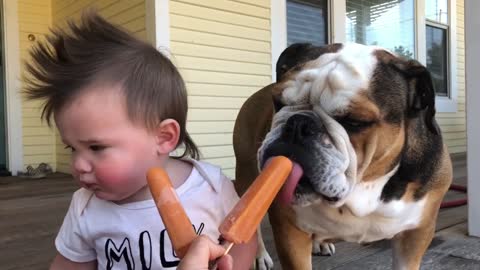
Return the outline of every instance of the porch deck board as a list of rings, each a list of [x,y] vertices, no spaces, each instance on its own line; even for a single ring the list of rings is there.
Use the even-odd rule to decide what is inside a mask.
[[[18,269],[47,269],[49,264],[56,252],[53,241],[69,205],[72,193],[77,189],[70,176],[65,174],[55,173],[44,179],[22,179],[15,177],[0,177],[0,261],[1,269],[9,270]],[[423,261],[422,269],[480,269],[480,239],[466,236],[467,206],[461,206],[441,210],[438,217],[436,235]],[[363,245],[342,242],[336,243],[336,254],[331,257],[313,257],[314,269],[391,269],[391,250],[389,241],[380,241],[374,243]],[[278,258],[276,254],[271,231],[266,218],[262,230],[267,248],[270,252],[275,262],[275,269],[280,269]],[[465,161],[461,158],[454,160],[455,184],[466,185]],[[462,192],[450,191],[444,200],[452,200],[467,197]]]

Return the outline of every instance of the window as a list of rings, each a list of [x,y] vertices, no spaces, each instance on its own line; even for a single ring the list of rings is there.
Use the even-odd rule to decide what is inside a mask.
[[[456,112],[458,89],[456,85],[457,76],[456,21],[456,10],[457,0],[280,0],[271,2],[272,68],[272,80],[275,80],[275,64],[280,54],[287,46],[297,42],[308,42],[318,45],[336,42],[353,42],[384,47],[399,55],[416,60],[425,65],[431,73],[436,93],[436,108],[438,112]]]
[[[346,0],[346,41],[353,42],[369,45],[376,45],[384,47],[398,54],[408,58],[415,58],[415,34],[414,1],[410,0]]]
[[[449,19],[448,8],[448,0],[426,0],[425,5],[426,29],[426,65],[432,76],[435,90],[437,95],[448,97],[450,96],[449,85],[449,64],[448,43],[449,27],[448,23]]]
[[[327,0],[287,0],[287,5],[286,9],[287,17],[287,45],[290,45],[294,43],[307,42],[317,45],[323,45],[328,43],[328,13]]]

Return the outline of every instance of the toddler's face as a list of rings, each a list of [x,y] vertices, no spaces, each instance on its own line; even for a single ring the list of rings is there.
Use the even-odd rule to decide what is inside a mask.
[[[63,141],[72,151],[71,170],[76,180],[84,187],[95,192],[96,196],[104,200],[119,201],[129,198],[146,185],[145,173],[149,167],[161,165],[161,161],[156,152],[156,139],[153,133],[147,131],[145,127],[132,123],[127,116],[124,97],[121,93],[119,88],[111,86],[99,85],[90,87],[62,109],[55,118],[59,130]]]

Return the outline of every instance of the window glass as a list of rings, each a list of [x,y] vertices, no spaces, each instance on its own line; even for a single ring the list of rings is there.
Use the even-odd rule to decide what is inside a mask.
[[[305,42],[311,43],[315,45],[323,45],[328,43],[328,13],[327,0],[287,0],[287,45],[290,45],[294,43]]]
[[[432,79],[436,93],[441,96],[448,96],[448,62],[447,39],[447,29],[430,25],[426,25],[426,37],[427,69],[431,72]]]
[[[388,49],[398,54],[408,58],[415,58],[415,49],[414,0],[346,0],[346,7],[347,11],[346,18],[346,41],[353,42],[369,45],[377,45]]]
[[[448,0],[426,0],[425,5],[426,19],[434,21],[445,24],[448,24]]]

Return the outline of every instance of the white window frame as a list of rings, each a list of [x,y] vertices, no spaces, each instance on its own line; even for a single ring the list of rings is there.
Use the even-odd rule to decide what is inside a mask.
[[[449,28],[447,32],[447,42],[448,40],[447,49],[448,54],[447,56],[449,76],[449,96],[436,96],[436,108],[437,112],[457,112],[457,99],[458,95],[457,74],[457,62],[456,19],[456,0],[448,0],[448,19],[447,24]],[[416,53],[417,51],[416,59],[424,65],[426,65],[426,30],[427,20],[425,14],[425,0],[416,0]],[[432,25],[437,25],[434,23],[429,23]]]
[[[452,78],[451,79],[450,54],[451,56],[450,49],[450,41],[449,43],[450,37],[449,26],[445,24],[440,23],[426,19],[426,22],[425,27],[430,26],[438,29],[445,30],[445,32],[447,36],[447,64],[447,77],[448,85],[447,92],[447,96],[442,96],[445,97],[450,97],[451,95],[451,87],[450,82]]]
[[[437,112],[457,112],[457,98],[458,94],[457,77],[457,61],[456,28],[456,0],[448,0],[449,13],[448,22],[449,30],[447,31],[448,39],[448,45],[449,92],[449,96],[436,96],[436,106]],[[287,46],[286,4],[286,0],[271,0],[271,29],[272,51],[272,81],[275,81],[276,76],[275,69],[275,65],[280,54]],[[341,43],[345,42],[345,28],[346,0],[328,0],[329,12],[329,41],[332,43]],[[415,0],[415,59],[426,66],[426,31],[425,0]]]

